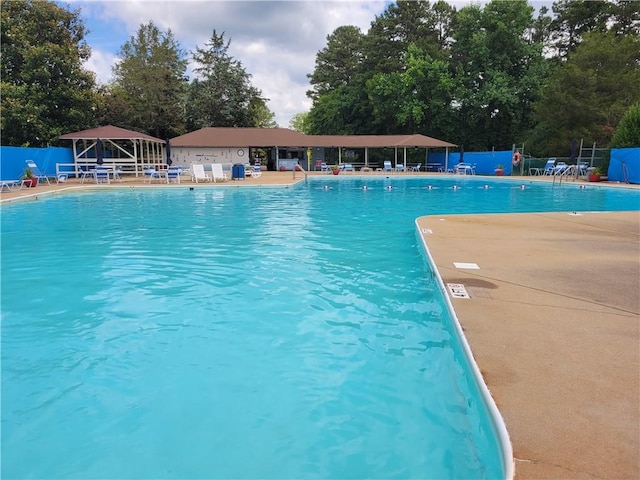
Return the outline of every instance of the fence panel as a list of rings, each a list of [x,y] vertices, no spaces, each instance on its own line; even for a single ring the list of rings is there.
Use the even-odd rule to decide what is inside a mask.
[[[2,146],[0,149],[0,180],[13,180],[18,179],[23,175],[26,165],[25,160],[33,160],[38,166],[42,172],[55,178],[56,173],[56,163],[73,163],[73,153],[71,148],[51,147],[46,148],[16,147]]]

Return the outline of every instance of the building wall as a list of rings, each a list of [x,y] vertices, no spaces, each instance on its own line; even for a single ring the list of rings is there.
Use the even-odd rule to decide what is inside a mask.
[[[223,148],[189,147],[171,147],[171,157],[174,165],[179,166],[189,167],[193,164],[198,164],[209,165],[213,163],[222,164],[227,166],[237,163],[245,164],[250,162],[249,153],[249,148]]]

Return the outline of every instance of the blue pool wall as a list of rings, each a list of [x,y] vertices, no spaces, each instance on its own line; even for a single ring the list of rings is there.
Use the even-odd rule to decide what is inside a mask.
[[[615,181],[625,183],[640,184],[640,147],[637,148],[626,148],[612,149],[610,162],[607,175],[609,181]]]
[[[72,148],[50,147],[46,148],[16,147],[2,146],[0,149],[0,180],[13,180],[18,179],[23,175],[26,165],[26,160],[33,160],[44,174],[54,177],[56,176],[56,163],[74,163]]]

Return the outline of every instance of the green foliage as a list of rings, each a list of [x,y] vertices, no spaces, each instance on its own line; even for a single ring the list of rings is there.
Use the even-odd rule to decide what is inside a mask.
[[[308,112],[302,112],[294,115],[290,121],[289,128],[299,132],[307,134],[309,130],[308,119]]]
[[[2,97],[1,102],[0,129],[3,145],[26,146],[44,146],[57,143],[59,135],[94,126],[93,108],[96,100],[93,90],[95,83],[94,75],[83,68],[83,63],[91,54],[85,40],[85,30],[78,11],[70,11],[51,1],[18,0],[1,0],[0,19],[2,27],[0,42],[1,68],[0,72]]]
[[[357,76],[361,68],[363,35],[357,27],[345,26],[336,29],[331,35],[327,36],[327,46],[317,54],[314,72],[308,76],[312,85],[314,86],[314,90],[306,93],[312,98],[325,94],[341,86],[346,86],[352,83]]]
[[[620,121],[616,129],[612,139],[611,146],[620,148],[629,147],[640,147],[640,103],[636,103],[630,107]]]
[[[197,47],[191,56],[198,66],[194,70],[196,76],[189,88],[187,106],[187,127],[190,131],[206,127],[255,127],[273,123],[273,117],[266,106],[266,99],[261,97],[261,92],[250,84],[250,78],[241,63],[228,55],[229,41],[225,41],[224,34],[218,35],[214,29],[211,38],[204,48]]]
[[[587,144],[595,142],[599,145],[609,145],[614,130],[625,112],[632,103],[640,101],[640,38],[634,35],[618,36],[613,32],[593,32],[586,34],[574,54],[549,77],[542,98],[534,105],[536,120],[536,124],[527,143],[540,146],[538,154],[545,155],[566,151],[572,139],[584,139]]]
[[[250,126],[262,128],[273,128],[277,127],[277,123],[275,121],[275,115],[267,106],[267,100],[257,95],[251,98],[249,104],[249,110]]]
[[[170,30],[163,32],[152,22],[140,26],[135,36],[131,37],[121,48],[119,54],[121,61],[113,67],[114,80],[112,94],[117,97],[110,100],[111,104],[127,103],[128,107],[128,118],[123,118],[119,124],[161,138],[167,138],[184,132],[183,110],[187,80],[185,74],[187,62],[183,51]]]

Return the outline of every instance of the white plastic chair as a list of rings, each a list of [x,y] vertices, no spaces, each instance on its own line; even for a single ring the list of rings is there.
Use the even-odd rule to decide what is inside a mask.
[[[391,161],[384,161],[383,166],[383,171],[386,172],[392,172],[393,170],[392,164]]]
[[[212,178],[213,182],[215,182],[219,180],[224,182],[228,181],[228,177],[224,172],[222,166],[222,164],[211,164],[212,174]]]
[[[202,164],[193,164],[191,168],[192,176],[192,180],[197,183],[200,181],[211,182],[212,180],[211,176],[207,175]]]

